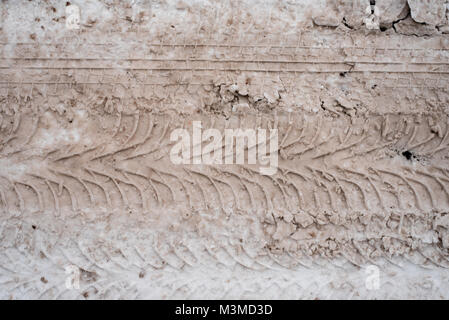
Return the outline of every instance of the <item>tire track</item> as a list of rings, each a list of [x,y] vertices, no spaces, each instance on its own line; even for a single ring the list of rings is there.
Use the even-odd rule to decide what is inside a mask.
[[[365,36],[323,32],[323,43],[315,44],[314,33],[263,43],[244,41],[238,43],[196,40],[153,43],[128,40],[127,51],[111,34],[111,43],[68,41],[43,43],[0,43],[0,240],[0,286],[4,295],[49,298],[197,297],[211,278],[230,277],[228,272],[283,272],[286,279],[267,278],[263,288],[238,288],[236,281],[228,292],[218,285],[222,298],[254,297],[263,289],[279,298],[285,290],[303,298],[308,290],[319,297],[332,286],[340,296],[347,296],[363,289],[347,289],[344,284],[307,282],[298,285],[296,272],[337,267],[352,271],[371,263],[395,271],[407,261],[414,267],[423,267],[440,280],[445,274],[441,270],[448,267],[449,148],[449,121],[443,96],[448,86],[447,49],[441,36],[427,42],[416,37],[391,48],[381,42],[360,42]],[[258,128],[279,130],[279,167],[275,176],[261,176],[258,165],[174,165],[169,159],[171,131],[180,127],[191,132],[193,121],[201,121],[207,129]],[[81,273],[81,291],[65,288],[65,266],[74,265]],[[145,276],[151,278],[159,293],[149,294]],[[421,294],[430,294],[425,284],[412,280]],[[195,271],[205,267],[212,269],[203,280]],[[309,109],[302,100],[314,101]]]

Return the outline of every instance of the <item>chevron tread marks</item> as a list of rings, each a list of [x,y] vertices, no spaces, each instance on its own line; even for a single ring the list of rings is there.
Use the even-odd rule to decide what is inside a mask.
[[[248,268],[264,268],[273,264],[263,261],[261,254],[266,250],[270,255],[286,252],[298,258],[280,262],[284,267],[297,264],[301,256],[327,255],[330,259],[340,256],[354,264],[370,261],[376,257],[409,256],[409,241],[417,242],[415,250],[422,258],[414,260],[416,264],[431,263],[444,266],[448,263],[444,241],[441,251],[426,243],[442,241],[443,229],[434,228],[435,224],[444,224],[444,213],[449,205],[447,161],[448,127],[446,118],[435,115],[368,115],[355,117],[320,114],[294,114],[290,113],[233,115],[228,118],[213,113],[194,116],[180,116],[174,112],[156,113],[141,111],[111,114],[78,110],[69,117],[51,111],[39,115],[26,112],[2,117],[12,125],[4,133],[1,161],[5,163],[1,173],[2,205],[6,220],[24,216],[43,217],[43,222],[54,217],[60,226],[80,223],[87,216],[95,221],[108,214],[133,220],[140,215],[155,221],[163,219],[150,227],[161,237],[172,229],[163,227],[169,220],[183,230],[180,234],[196,231],[198,226],[204,226],[203,235],[220,242],[217,231],[226,232],[231,225],[252,226],[259,248],[244,260],[231,246],[224,251]],[[193,120],[202,122],[204,128],[218,128],[222,133],[225,128],[279,128],[279,168],[274,176],[262,176],[254,165],[175,165],[170,162],[169,153],[171,146],[170,131],[181,127],[191,132]],[[194,264],[201,260],[178,244],[161,242],[174,257],[161,260],[178,268],[187,263]],[[97,264],[106,257],[94,255],[88,262]],[[42,146],[45,137],[54,137],[51,145]],[[230,233],[230,239],[238,239],[238,233]],[[149,263],[158,265],[156,255]]]

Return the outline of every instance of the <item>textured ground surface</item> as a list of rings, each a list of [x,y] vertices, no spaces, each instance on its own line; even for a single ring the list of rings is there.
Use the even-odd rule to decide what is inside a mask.
[[[251,1],[136,1],[128,5],[115,1],[70,1],[80,8],[80,30],[66,28],[65,1],[0,1],[0,297],[4,299],[31,298],[290,298],[449,298],[449,94],[449,43],[446,1],[377,1],[371,9],[368,1]],[[274,176],[262,176],[255,165],[177,165],[170,163],[170,131],[182,127],[190,131],[194,120],[201,120],[204,128],[277,128],[279,132],[279,169]],[[80,289],[67,287],[68,268],[80,272]],[[379,271],[379,287],[374,289],[367,283],[373,266]]]

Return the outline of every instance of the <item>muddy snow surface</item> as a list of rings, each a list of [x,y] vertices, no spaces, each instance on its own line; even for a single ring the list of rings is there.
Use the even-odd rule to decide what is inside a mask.
[[[140,1],[94,0],[46,1],[0,0],[0,298],[5,299],[273,299],[449,299],[449,0],[385,0],[278,0],[144,0]],[[262,160],[277,159],[272,174],[263,174],[260,162],[236,163],[221,161],[226,155],[221,139],[229,129],[278,133],[265,139],[278,143]],[[224,151],[212,164],[189,158],[173,162],[172,151],[178,144],[172,138],[177,128],[191,137],[199,123],[202,131],[216,134],[210,152]],[[243,153],[248,156],[260,142],[246,145]],[[206,147],[207,140],[189,147]]]

